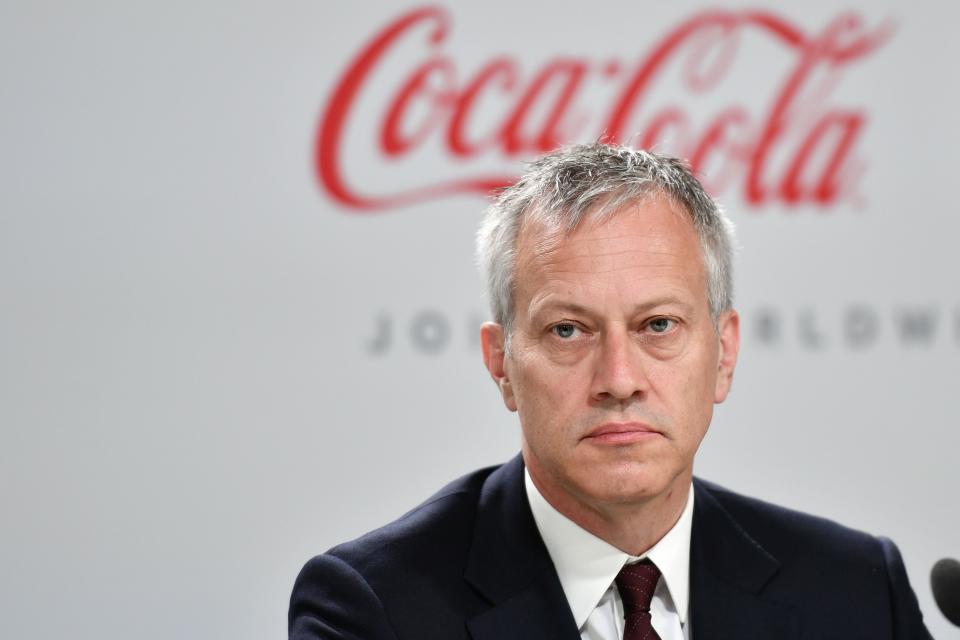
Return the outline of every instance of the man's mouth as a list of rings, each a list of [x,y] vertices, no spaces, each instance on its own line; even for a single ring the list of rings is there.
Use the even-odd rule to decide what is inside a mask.
[[[610,422],[599,425],[590,430],[582,439],[585,441],[601,444],[629,444],[646,440],[650,438],[663,435],[659,431],[646,423],[630,421],[631,422]]]

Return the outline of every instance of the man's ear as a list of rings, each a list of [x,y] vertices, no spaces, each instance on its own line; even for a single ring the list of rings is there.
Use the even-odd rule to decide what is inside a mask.
[[[505,404],[510,411],[516,411],[517,407],[512,387],[506,368],[505,336],[503,328],[499,323],[487,322],[481,326],[480,337],[483,359],[485,365],[492,378],[499,388]]]
[[[715,390],[715,402],[720,403],[725,400],[732,386],[732,381],[740,344],[739,317],[736,311],[731,309],[722,314],[718,324],[719,346],[718,372]]]

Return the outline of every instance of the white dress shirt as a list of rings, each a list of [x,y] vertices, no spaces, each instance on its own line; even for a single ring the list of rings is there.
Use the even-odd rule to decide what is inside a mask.
[[[626,564],[649,558],[662,572],[651,603],[651,624],[662,640],[690,640],[690,627],[688,623],[690,543],[694,497],[692,485],[684,509],[677,523],[647,552],[639,556],[631,556],[590,533],[553,508],[540,493],[525,470],[526,492],[536,524],[555,567],[562,587],[583,640],[622,640],[624,623],[623,605],[614,581],[621,568]]]

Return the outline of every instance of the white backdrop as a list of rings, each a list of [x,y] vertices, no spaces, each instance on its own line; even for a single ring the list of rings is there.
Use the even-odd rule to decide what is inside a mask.
[[[933,604],[927,572],[939,557],[960,555],[956,452],[960,443],[960,303],[955,246],[960,227],[951,193],[960,150],[957,11],[932,3],[853,3],[861,23],[826,39],[840,12],[829,2],[731,4],[709,15],[696,3],[591,2],[588,8],[543,8],[515,2],[444,3],[401,29],[418,4],[170,0],[163,2],[4,2],[0,7],[0,171],[0,638],[284,638],[288,592],[302,563],[312,555],[394,518],[460,473],[508,459],[518,448],[518,428],[483,371],[474,334],[486,311],[472,260],[472,237],[486,200],[462,184],[513,176],[540,145],[594,139],[613,130],[615,104],[626,104],[620,137],[688,156],[705,149],[701,170],[740,229],[737,287],[746,338],[731,400],[719,408],[698,460],[698,474],[739,490],[897,540],[933,636],[960,637]],[[385,48],[350,85],[345,75],[381,34]],[[396,200],[411,189],[451,184],[450,192]],[[432,65],[404,102],[396,97],[424,63]],[[647,62],[648,80],[627,100],[624,92]],[[535,91],[537,73],[559,68]]]

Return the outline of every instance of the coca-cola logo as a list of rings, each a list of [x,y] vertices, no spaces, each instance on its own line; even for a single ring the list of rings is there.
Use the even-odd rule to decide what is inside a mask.
[[[852,197],[865,164],[856,152],[868,119],[865,107],[834,99],[845,73],[887,41],[892,30],[888,22],[868,28],[857,13],[841,13],[813,34],[768,11],[707,11],[694,14],[645,46],[637,59],[555,56],[531,71],[513,57],[498,54],[462,76],[447,44],[453,28],[451,13],[440,7],[417,8],[391,21],[363,45],[340,76],[321,115],[315,141],[315,172],[321,187],[337,202],[356,211],[374,211],[464,192],[484,193],[515,180],[516,159],[533,157],[566,143],[601,139],[665,151],[687,158],[715,195],[737,189],[748,206],[812,204],[825,207]],[[408,170],[402,187],[386,189],[347,162],[347,154],[359,144],[389,170],[401,170],[404,160],[421,163],[424,149],[438,150],[453,162],[456,175],[440,177]],[[387,90],[372,97],[371,79],[387,64],[404,69]],[[509,169],[490,172],[491,157]],[[749,40],[753,54],[742,51]],[[421,58],[409,57],[411,47]]]

